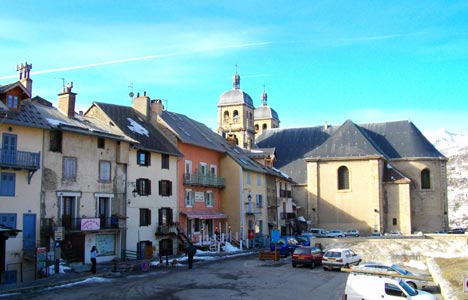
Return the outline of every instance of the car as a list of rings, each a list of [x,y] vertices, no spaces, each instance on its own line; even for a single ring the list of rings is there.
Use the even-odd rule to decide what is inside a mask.
[[[346,237],[350,236],[359,237],[360,235],[360,231],[356,229],[351,229],[353,230],[348,230],[344,232],[345,236]]]
[[[323,252],[320,248],[313,246],[298,246],[294,251],[292,255],[292,267],[296,267],[298,265],[306,265],[311,267],[309,268],[313,268],[317,265],[321,265],[322,263]]]
[[[389,233],[384,235],[389,236],[403,236],[402,232],[400,231],[393,230]]]
[[[394,278],[387,276],[378,276],[367,274],[350,273],[348,276],[343,297],[342,299],[350,300],[373,299],[398,299],[421,300],[437,300],[436,296],[428,292],[420,290],[415,290],[400,278]]]
[[[296,235],[295,238],[297,240],[297,244],[303,246],[311,246],[311,237],[306,235]]]
[[[299,243],[295,237],[289,236],[281,236],[278,241],[274,243],[270,243],[270,251],[278,251],[281,256],[289,256],[295,249],[299,244]]]
[[[327,233],[327,237],[334,238],[346,237],[345,236],[345,235],[343,231],[341,230],[331,230]]]
[[[381,232],[375,231],[373,233],[372,231],[371,237],[382,237],[383,235]]]
[[[427,280],[429,275],[420,274],[409,271],[395,264],[392,264],[380,262],[365,262],[358,265],[360,266],[352,267],[353,270],[360,270],[364,271],[368,270],[386,274],[388,273],[392,275],[399,275],[415,277],[420,277],[420,279],[410,278],[412,279],[403,278],[405,282],[415,289],[422,289],[428,286],[428,282]]]
[[[309,232],[313,234],[317,237],[326,237],[327,235],[327,231],[325,229],[319,228],[313,228],[309,229]]]
[[[326,251],[322,258],[322,264],[324,270],[335,269],[340,269],[343,267],[348,268],[352,265],[358,265],[361,261],[361,257],[352,250],[348,248],[334,248]]]
[[[448,234],[465,234],[466,230],[467,229],[461,228],[455,228],[450,230],[449,229]]]

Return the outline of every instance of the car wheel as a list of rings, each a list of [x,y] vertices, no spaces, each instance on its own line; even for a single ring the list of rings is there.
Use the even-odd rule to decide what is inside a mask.
[[[347,269],[349,269],[349,264],[347,262],[344,267]]]
[[[296,266],[296,264],[291,264],[293,265],[291,266],[295,268]]]
[[[328,271],[328,267],[325,267],[324,265],[323,269],[324,271]]]
[[[315,262],[313,259],[310,266],[311,269],[315,268]]]
[[[417,287],[415,283],[410,281],[405,282],[413,288],[413,289],[417,289]]]

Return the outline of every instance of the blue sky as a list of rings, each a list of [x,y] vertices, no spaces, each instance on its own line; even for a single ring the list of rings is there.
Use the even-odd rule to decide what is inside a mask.
[[[278,112],[282,127],[314,126],[324,124],[341,125],[347,118],[357,123],[411,120],[422,131],[434,131],[441,128],[458,133],[468,133],[468,1],[278,1],[78,1],[11,1],[1,0],[0,21],[0,85],[17,80],[16,65],[25,61],[32,63],[33,95],[38,95],[55,103],[64,78],[65,83],[73,81],[77,99],[77,110],[86,110],[93,101],[131,106],[130,92],[146,92],[152,99],[162,98],[168,110],[186,115],[217,130],[217,104],[222,93],[232,88],[232,77],[238,64],[242,90],[251,96],[255,106],[261,105],[260,96],[264,88],[268,94],[268,105]]]

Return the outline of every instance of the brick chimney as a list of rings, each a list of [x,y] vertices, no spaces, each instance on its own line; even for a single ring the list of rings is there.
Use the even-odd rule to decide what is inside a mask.
[[[19,80],[20,82],[25,88],[28,92],[30,98],[32,95],[32,80],[30,77],[30,71],[32,68],[32,64],[28,64],[26,61],[24,64],[22,63],[19,65],[17,65],[17,70],[19,73]]]
[[[163,110],[164,110],[164,107],[161,99],[157,99],[155,100],[151,100],[151,108],[150,106],[151,112],[151,121],[157,122],[158,116],[160,116],[161,115]]]
[[[148,121],[149,121],[150,117],[150,98],[146,96],[146,92],[145,91],[143,96],[140,96],[140,93],[137,93],[137,97],[133,98],[132,104],[132,108],[138,111],[143,114]]]
[[[67,117],[72,118],[75,116],[75,104],[76,96],[77,94],[71,91],[73,87],[73,82],[71,82],[64,88],[62,93],[58,94],[58,110],[67,115]]]

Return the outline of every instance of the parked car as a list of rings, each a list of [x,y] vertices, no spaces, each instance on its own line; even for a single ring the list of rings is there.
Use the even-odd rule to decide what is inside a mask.
[[[412,279],[402,278],[408,284],[414,289],[422,289],[426,287],[428,283],[427,279],[428,275],[420,274],[409,271],[395,264],[384,263],[380,262],[365,262],[358,265],[360,266],[353,267],[351,269],[376,271],[380,273],[387,273],[406,276],[420,277],[422,279],[416,279],[410,278]]]
[[[387,236],[403,236],[402,232],[400,231],[392,230],[394,231],[391,231],[390,233],[384,234]]]
[[[351,236],[358,237],[360,236],[360,231],[356,229],[351,229],[353,230],[349,230],[345,231],[345,237]]]
[[[298,243],[298,245],[305,246],[311,246],[311,237],[306,235],[296,235],[295,237]]]
[[[283,236],[279,238],[279,240],[275,243],[270,243],[270,251],[278,251],[280,255],[284,256],[288,256],[292,253],[299,244],[296,238],[295,237],[287,236]]]
[[[449,229],[448,234],[465,234],[466,230],[467,229],[461,228],[455,228],[450,230]]]
[[[381,232],[374,231],[373,233],[372,231],[371,237],[382,237],[383,236]]]
[[[343,231],[341,230],[330,230],[329,232],[328,230],[327,237],[333,238],[336,238],[345,237],[345,235]]]
[[[323,270],[336,269],[340,269],[343,267],[349,268],[352,265],[358,265],[361,261],[361,257],[352,250],[347,248],[334,248],[326,251],[323,256],[322,260]]]
[[[326,237],[327,235],[327,231],[325,229],[319,228],[312,228],[308,230],[310,231],[309,232],[313,234],[318,237]]]
[[[313,246],[298,246],[294,251],[292,255],[292,267],[296,267],[298,265],[307,265],[311,267],[309,268],[313,268],[317,265],[323,264],[322,263],[322,261],[323,253],[321,249],[317,247]]]
[[[421,300],[437,300],[436,296],[427,292],[419,290],[415,290],[400,278],[395,278],[384,276],[378,276],[366,274],[360,274],[350,273],[348,277],[345,288],[344,294],[342,298],[348,300],[375,299],[398,299]]]

